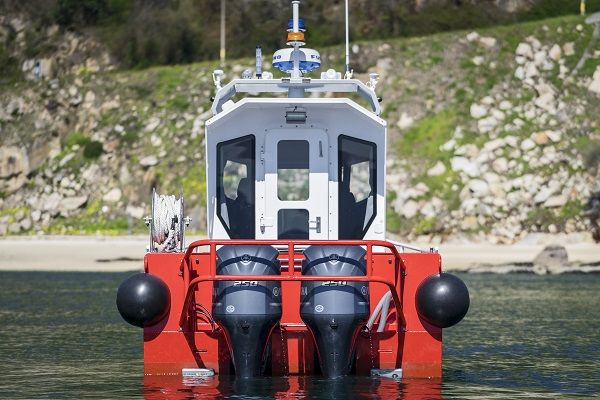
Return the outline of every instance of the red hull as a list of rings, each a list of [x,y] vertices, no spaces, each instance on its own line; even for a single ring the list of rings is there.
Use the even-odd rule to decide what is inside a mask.
[[[300,275],[299,269],[304,255],[295,247],[309,244],[363,245],[367,247],[367,277],[343,277],[346,281],[370,281],[370,302],[372,311],[383,295],[391,288],[396,305],[390,307],[383,332],[376,333],[378,322],[373,326],[372,333],[360,333],[356,346],[356,375],[369,375],[371,369],[389,369],[402,368],[404,378],[441,378],[442,344],[442,330],[427,323],[418,316],[415,304],[415,296],[418,285],[428,276],[441,272],[441,259],[438,253],[397,253],[394,245],[381,241],[226,241],[206,240],[192,243],[186,253],[148,253],[144,260],[146,272],[160,278],[168,285],[171,295],[171,306],[168,316],[158,324],[144,329],[144,362],[146,375],[180,375],[182,368],[212,368],[218,374],[232,374],[229,349],[225,335],[201,312],[212,310],[213,280],[282,280],[282,315],[280,323],[271,333],[271,375],[314,375],[317,356],[312,336],[300,317],[300,286],[302,280],[339,280],[339,277],[309,277]],[[216,246],[226,244],[249,244],[284,245],[293,251],[281,255],[281,276],[216,276]],[[291,268],[288,256],[294,254]]]

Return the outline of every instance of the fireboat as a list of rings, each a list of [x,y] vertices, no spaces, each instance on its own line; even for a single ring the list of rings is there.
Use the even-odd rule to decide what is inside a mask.
[[[467,286],[456,276],[442,272],[442,259],[436,248],[423,248],[386,239],[386,122],[381,117],[380,100],[376,92],[379,76],[372,72],[366,84],[352,77],[347,40],[345,74],[329,69],[317,78],[307,76],[322,65],[319,52],[305,47],[306,25],[299,17],[300,0],[292,2],[293,18],[288,21],[287,46],[273,54],[272,66],[286,76],[276,79],[270,71],[262,71],[262,48],[256,47],[256,69],[224,85],[221,69],[212,73],[216,90],[212,107],[213,116],[205,123],[208,238],[185,244],[185,231],[190,219],[185,216],[183,196],[152,194],[152,214],[145,219],[150,231],[149,247],[144,259],[144,271],[127,278],[118,289],[116,303],[121,316],[129,323],[143,328],[144,372],[146,376],[206,377],[216,375],[234,375],[240,378],[263,376],[318,375],[332,379],[352,374],[396,378],[440,378],[442,373],[442,330],[459,322],[467,313],[470,301]]]

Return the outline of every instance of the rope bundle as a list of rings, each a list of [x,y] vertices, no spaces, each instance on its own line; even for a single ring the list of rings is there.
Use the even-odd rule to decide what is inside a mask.
[[[152,227],[151,233],[153,242],[159,252],[170,252],[177,251],[183,240],[183,217],[184,209],[183,198],[177,198],[172,195],[159,195],[154,191],[153,198],[153,204]]]

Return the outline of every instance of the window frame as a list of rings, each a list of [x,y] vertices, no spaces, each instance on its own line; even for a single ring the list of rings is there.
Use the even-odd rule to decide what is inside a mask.
[[[254,134],[249,134],[240,137],[217,143],[216,150],[216,215],[220,222],[231,239],[254,239],[256,236],[256,151],[256,138]],[[232,230],[229,224],[223,219],[221,209],[222,202],[228,203],[225,199],[229,199],[225,194],[223,181],[224,179],[224,168],[221,167],[223,161],[221,149],[225,146],[234,144],[250,140],[250,149],[251,163],[247,167],[248,176],[246,178],[250,179],[254,196],[252,199],[253,204],[252,213],[252,237],[248,238],[242,237]],[[228,218],[231,218],[230,211],[231,210],[227,209]],[[236,160],[227,159],[231,161]]]
[[[338,172],[338,183],[337,187],[338,191],[338,239],[359,240],[364,238],[376,218],[378,210],[377,203],[377,182],[378,178],[377,159],[377,143],[347,135],[342,134],[338,136]],[[365,226],[364,223],[364,215],[362,216],[363,226],[364,226],[361,231],[361,237],[351,238],[341,238],[341,227],[345,220],[344,219],[342,211],[342,196],[340,196],[343,179],[343,173],[342,169],[344,164],[342,159],[343,155],[343,149],[342,142],[346,140],[372,147],[373,157],[369,160],[371,169],[370,172],[371,189],[373,200],[373,212],[369,220]],[[368,201],[369,196],[362,201]],[[349,181],[347,185],[351,185]]]

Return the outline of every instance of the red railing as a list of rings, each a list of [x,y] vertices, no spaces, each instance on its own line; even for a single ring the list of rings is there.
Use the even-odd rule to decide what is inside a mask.
[[[189,245],[180,264],[180,271],[184,278],[185,297],[179,323],[180,327],[183,327],[188,317],[190,306],[196,286],[201,282],[214,281],[303,281],[336,281],[342,278],[344,281],[381,283],[387,286],[391,293],[394,301],[396,314],[399,321],[403,321],[401,298],[402,285],[400,283],[401,273],[405,268],[399,253],[394,245],[385,241],[370,240],[366,241],[358,240],[272,240],[198,240]],[[366,276],[307,276],[295,273],[294,257],[296,246],[310,246],[308,245],[366,246]],[[287,272],[280,275],[216,275],[216,247],[224,245],[257,245],[286,246],[288,251]],[[373,256],[373,247],[382,247],[390,250],[395,259],[394,266],[394,281],[374,275],[373,268],[374,263]],[[191,269],[190,259],[195,249],[202,246],[208,246],[210,262],[207,273],[197,277],[190,281]]]

